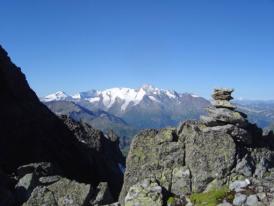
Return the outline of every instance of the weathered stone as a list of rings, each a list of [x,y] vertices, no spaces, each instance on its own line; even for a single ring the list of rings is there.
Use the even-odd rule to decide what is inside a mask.
[[[233,205],[227,202],[224,203],[219,204],[216,206],[231,206]]]
[[[207,185],[214,179],[220,179],[226,177],[230,171],[234,164],[234,159],[236,152],[236,146],[233,138],[222,130],[209,130],[198,124],[196,125],[186,123],[184,127],[188,128],[182,131],[187,131],[185,135],[181,134],[185,139],[185,163],[189,168],[191,172],[192,180],[192,192],[201,192],[206,189]]]
[[[267,200],[267,196],[265,192],[261,192],[256,194],[260,201],[264,201]]]
[[[175,129],[170,128],[168,129],[158,131],[156,130],[146,130],[137,135],[131,144],[131,148],[127,160],[127,168],[125,174],[125,178],[123,188],[120,194],[120,201],[122,205],[126,195],[130,187],[136,184],[144,179],[152,177],[157,178],[162,187],[169,191],[171,187],[172,183],[172,178],[173,168],[178,167],[184,164],[184,147],[182,143],[174,140],[178,139]]]
[[[267,171],[270,166],[270,164],[268,160],[264,157],[262,157],[262,158],[258,164],[256,165],[256,169],[254,175],[256,177],[262,178]]]
[[[118,202],[114,203],[105,205],[103,206],[120,206],[120,203]]]
[[[125,206],[162,206],[163,204],[162,188],[158,185],[156,181],[152,179],[146,179],[142,181],[142,182],[135,185],[130,188],[128,193],[125,198]]]
[[[175,194],[179,196],[183,194],[190,194],[191,192],[191,175],[190,170],[186,167],[176,167],[175,169],[174,167],[172,174],[172,178],[171,193]]]
[[[246,204],[248,206],[258,206],[259,202],[258,197],[255,195],[251,195],[247,197]]]
[[[246,188],[246,187],[250,185],[250,181],[247,179],[246,179],[242,181],[240,180],[235,181],[231,183],[230,182],[229,188],[232,192],[233,191],[239,192]]]
[[[62,178],[59,176],[49,176],[45,177],[40,177],[39,179],[39,183],[43,185],[48,185],[56,182],[60,180]]]
[[[31,196],[29,200],[22,205],[25,206],[31,206],[46,205],[55,206],[59,206],[57,201],[55,198],[54,193],[46,188],[46,187],[39,186],[35,188],[31,195]]]
[[[31,194],[31,193],[36,186],[37,186],[38,180],[36,176],[32,173],[28,174],[27,174],[21,178],[19,180],[15,187],[15,193],[19,202],[24,202],[28,199]]]
[[[208,110],[208,113],[209,117],[210,117],[219,123],[219,125],[224,124],[232,124],[236,125],[240,127],[244,127],[247,126],[247,121],[241,114],[241,113],[224,108],[214,108],[210,107],[206,110]]]
[[[70,205],[75,206],[82,206],[89,199],[89,195],[91,188],[91,186],[89,185],[78,183],[65,178],[63,178],[56,182],[48,186],[39,186],[34,189],[31,195],[31,196],[27,202],[22,205],[25,206],[34,206],[41,205],[66,206]]]
[[[212,94],[213,99],[218,100],[226,100],[228,101],[233,99],[233,97],[231,95],[234,90],[232,89],[220,88],[222,89],[214,89],[214,91],[213,96]]]
[[[92,201],[90,201],[91,205],[95,205],[93,206],[99,205],[97,206],[101,205],[105,205],[110,204],[114,201],[112,196],[109,190],[108,184],[105,182],[101,182],[103,183],[100,183],[97,187],[96,193],[97,192],[95,199],[94,197]]]
[[[253,159],[249,156],[245,156],[241,161],[237,163],[236,168],[236,172],[243,175],[247,177],[251,177],[253,174],[255,167]]]
[[[214,126],[210,127],[206,127],[202,130],[207,131],[219,131],[223,133],[229,134],[234,140],[235,142],[240,143],[247,145],[251,145],[253,143],[253,139],[252,136],[247,130],[243,129],[231,124],[225,124],[227,125]]]
[[[32,163],[18,167],[17,170],[17,176],[20,178],[26,175],[26,174],[30,174],[32,173],[36,176],[40,176],[38,177],[45,176],[49,176],[59,174],[61,173],[60,169],[55,165],[49,162],[41,162],[37,163]]]
[[[176,132],[174,128],[168,128],[164,129],[161,129],[157,135],[156,134],[155,139],[156,143],[160,144],[166,142],[171,142],[176,140]]]
[[[226,100],[217,100],[213,101],[212,105],[216,107],[217,108],[225,108],[233,110],[236,109],[236,106],[235,106],[228,101]]]
[[[242,206],[245,202],[247,198],[247,196],[243,194],[239,193],[236,193],[236,194],[233,201],[233,205],[238,206]]]
[[[33,173],[29,174],[27,174],[20,179],[19,180],[16,186],[16,188],[23,188],[27,190],[28,190],[32,187],[34,187],[34,185],[35,179]]]

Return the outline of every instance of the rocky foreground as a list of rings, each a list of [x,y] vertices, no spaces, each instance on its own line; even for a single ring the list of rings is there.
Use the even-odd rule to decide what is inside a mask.
[[[236,107],[230,103],[232,90],[226,89],[216,89],[213,95],[214,101],[212,106],[208,110],[208,116],[202,116],[200,121],[188,121],[184,122],[177,128],[169,128],[158,130],[147,130],[142,132],[133,140],[127,160],[127,168],[125,173],[124,184],[120,196],[120,201],[122,205],[130,206],[141,205],[152,205],[156,206],[169,205],[205,205],[212,206],[217,205],[221,206],[242,205],[254,206],[267,205],[274,205],[274,138],[273,133],[263,136],[262,130],[254,125],[248,122],[245,114],[235,111]]]
[[[119,139],[114,133],[105,134],[87,124],[74,121],[65,116],[57,117],[42,104],[29,86],[22,72],[13,64],[5,51],[0,46],[0,92],[2,99],[0,105],[0,206],[15,206],[19,205],[30,206],[87,206],[91,205],[154,206],[232,206],[263,206],[274,205],[274,133],[264,135],[261,129],[255,125],[248,122],[246,115],[237,111],[235,106],[231,102],[233,89],[215,89],[213,96],[214,102],[208,109],[208,115],[200,117],[200,121],[187,121],[180,124],[178,128],[169,128],[157,130],[145,130],[135,137],[132,144],[126,161],[127,167],[124,174],[125,160],[119,149]]]
[[[106,135],[86,124],[75,122],[65,117],[58,118],[45,106],[41,103],[36,95],[29,86],[24,75],[18,67],[12,63],[6,52],[0,46],[0,94],[1,98],[0,105],[0,190],[0,206],[15,206],[19,205],[30,206],[51,205],[55,206],[66,205],[102,205],[112,203],[118,200],[119,193],[121,189],[123,181],[123,172],[125,165],[125,160],[119,148],[119,139],[113,134]]]

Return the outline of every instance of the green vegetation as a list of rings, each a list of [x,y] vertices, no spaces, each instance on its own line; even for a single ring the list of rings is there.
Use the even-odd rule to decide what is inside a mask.
[[[169,197],[167,201],[167,206],[174,206],[175,202],[175,201],[174,197]]]
[[[232,192],[231,193],[227,187],[223,187],[223,188],[211,190],[211,191],[204,193],[195,193],[190,196],[190,199],[192,203],[194,203],[195,206],[215,206],[222,202],[225,198],[229,202],[233,200],[234,196]]]

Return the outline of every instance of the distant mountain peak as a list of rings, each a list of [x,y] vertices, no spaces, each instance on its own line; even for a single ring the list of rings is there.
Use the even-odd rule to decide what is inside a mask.
[[[69,100],[73,99],[72,98],[71,96],[62,91],[58,91],[58,92],[51,94],[48,95],[43,98],[42,97],[42,101],[46,102],[53,101]]]
[[[139,89],[142,89],[147,92],[156,91],[160,91],[160,89],[150,84],[145,84]]]
[[[148,103],[161,105],[166,104],[172,104],[175,102],[181,102],[186,97],[197,98],[198,96],[193,94],[187,93],[178,93],[173,90],[167,90],[158,88],[150,84],[144,84],[144,85],[136,89],[124,87],[116,87],[103,90],[91,90],[84,92],[80,92],[72,96],[69,95],[61,91],[47,96],[41,99],[44,102],[65,100],[70,101],[86,101],[95,106],[103,110],[108,111],[111,109],[115,108],[120,110],[120,112],[125,112],[129,107],[133,107],[140,104],[144,101]]]

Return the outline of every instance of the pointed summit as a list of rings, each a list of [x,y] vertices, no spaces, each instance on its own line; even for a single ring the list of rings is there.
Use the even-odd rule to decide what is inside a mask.
[[[150,91],[157,90],[159,89],[150,84],[144,84],[144,86],[143,84],[141,88],[146,91]]]
[[[58,92],[48,95],[41,100],[45,102],[54,101],[58,101],[67,100],[71,100],[72,98],[71,96],[62,91],[58,91]]]

